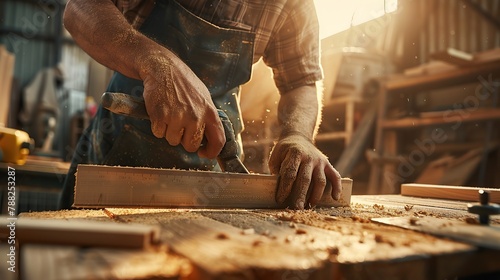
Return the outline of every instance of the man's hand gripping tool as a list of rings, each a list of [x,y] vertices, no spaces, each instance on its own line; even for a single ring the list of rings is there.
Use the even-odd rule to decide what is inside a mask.
[[[238,157],[238,145],[235,138],[233,127],[228,117],[225,112],[221,110],[217,110],[220,118],[222,122],[226,138],[226,142],[220,153],[217,157],[217,160],[222,170],[226,172],[241,173],[250,173]],[[137,118],[149,120],[149,116],[146,110],[144,100],[141,98],[122,93],[117,93],[105,92],[101,97],[102,106],[114,113]],[[202,146],[207,142],[205,136],[202,141]]]

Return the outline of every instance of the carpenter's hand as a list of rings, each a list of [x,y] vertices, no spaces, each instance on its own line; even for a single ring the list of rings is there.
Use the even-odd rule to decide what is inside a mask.
[[[194,152],[198,150],[198,154],[203,157],[214,158],[219,154],[225,142],[224,130],[208,90],[201,80],[193,73],[191,69],[166,49],[164,53],[159,53],[145,57],[142,67],[141,76],[144,83],[144,97],[147,111],[151,121],[151,128],[154,135],[159,138],[165,138],[173,147],[180,144],[189,152]],[[204,134],[207,139],[207,144],[199,150]]]
[[[324,191],[327,181],[331,182],[332,186],[332,197],[336,200],[340,198],[341,184],[341,176],[333,167],[329,162],[326,156],[321,153],[306,137],[296,134],[295,135],[287,136],[280,139],[273,149],[269,164],[270,169],[273,174],[279,174],[280,177],[276,200],[281,204],[291,195],[292,205],[295,209],[302,209],[316,205],[320,199]]]

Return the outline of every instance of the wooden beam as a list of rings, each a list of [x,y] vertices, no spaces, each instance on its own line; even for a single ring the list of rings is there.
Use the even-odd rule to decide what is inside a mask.
[[[52,244],[83,246],[108,247],[142,249],[147,248],[159,239],[160,231],[158,227],[144,225],[86,221],[70,220],[48,220],[20,218],[13,224],[15,228],[16,238],[21,244],[33,243]],[[0,237],[8,237],[11,230],[8,226],[4,226],[0,228]],[[0,220],[2,220],[2,225],[9,225],[14,221],[4,216]]]
[[[455,200],[470,201],[479,201],[479,196],[478,191],[482,189],[490,192],[490,202],[495,203],[500,203],[500,189],[486,188],[480,188],[460,186],[432,185],[424,184],[402,184],[401,189],[401,195],[408,196],[422,197],[429,198],[435,198]]]
[[[278,177],[271,175],[229,173],[202,171],[194,171],[130,167],[119,167],[88,165],[78,165],[77,172],[74,205],[76,207],[96,208],[109,207],[138,207],[161,208],[165,207],[244,208],[283,208],[283,205],[278,205],[275,200]],[[342,193],[339,201],[333,200],[331,196],[331,186],[328,185],[318,206],[349,206],[352,189],[352,179],[343,178],[342,183]]]

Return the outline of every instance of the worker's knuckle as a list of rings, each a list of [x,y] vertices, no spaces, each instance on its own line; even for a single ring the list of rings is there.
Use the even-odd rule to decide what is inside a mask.
[[[289,167],[282,170],[282,171],[281,177],[282,176],[284,180],[289,181],[294,181],[297,177],[297,172],[295,168]]]
[[[326,185],[327,181],[325,177],[321,176],[316,176],[314,179],[314,183],[317,185],[323,186]]]

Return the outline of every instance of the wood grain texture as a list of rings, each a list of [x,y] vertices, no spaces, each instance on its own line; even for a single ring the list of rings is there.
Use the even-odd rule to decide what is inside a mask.
[[[79,165],[77,170],[74,203],[75,207],[95,208],[110,207],[148,207],[152,208],[165,207],[240,208],[284,208],[284,205],[278,205],[275,200],[278,177],[271,175],[228,173],[201,171],[193,171],[129,167],[119,167],[88,165]],[[339,201],[333,200],[331,196],[331,186],[326,187],[319,206],[349,206],[352,189],[352,179],[342,179],[342,193]]]
[[[469,217],[463,202],[409,197],[397,195],[381,195],[377,196],[353,196],[351,207],[322,208],[301,211],[266,209],[255,210],[239,209],[150,209],[112,208],[106,209],[112,214],[113,220],[98,210],[79,210],[22,214],[26,218],[41,218],[81,219],[88,215],[90,220],[108,218],[108,222],[121,221],[162,227],[160,238],[162,245],[169,248],[169,254],[179,254],[192,264],[192,273],[180,279],[346,279],[452,279],[461,276],[498,269],[499,251],[478,249],[474,246],[400,228],[373,223],[369,219],[376,217],[411,217],[430,216],[448,220],[463,221],[464,217]],[[110,258],[98,254],[94,258],[97,269]],[[71,267],[79,260],[71,257],[65,265]],[[85,256],[86,250],[81,249],[71,253]],[[474,266],[463,265],[473,260]],[[492,219],[492,223],[498,224],[500,220]],[[145,274],[144,279],[154,278]],[[109,265],[108,270],[113,269],[115,265]]]
[[[475,245],[485,248],[500,250],[500,226],[484,226],[477,224],[470,224],[458,221],[449,221],[433,217],[408,218],[406,217],[391,217],[389,218],[373,218],[372,220],[379,223],[396,226],[417,231],[433,234],[433,235],[445,237]]]
[[[67,280],[92,279],[182,279],[191,272],[191,266],[187,260],[181,257],[173,255],[167,252],[165,248],[159,248],[153,251],[124,250],[96,248],[83,249],[78,247],[68,246],[59,246],[37,245],[31,244],[23,246],[21,251],[22,279],[63,279]]]
[[[350,208],[336,208],[334,209],[322,209],[323,213],[313,211],[261,210],[256,212],[245,210],[168,210],[149,212],[146,208],[137,213],[135,209],[108,209],[116,215],[136,223],[158,224],[162,226],[162,240],[174,251],[192,261],[196,271],[197,279],[369,279],[386,279],[399,273],[408,272],[413,276],[408,279],[428,279],[432,273],[431,265],[433,256],[443,254],[470,253],[473,247],[466,245],[400,229],[370,223],[366,220],[353,218],[352,214],[331,216],[341,209],[347,210]]]
[[[402,184],[401,189],[401,195],[406,196],[410,196],[431,198],[435,198],[455,200],[468,201],[472,201],[479,202],[479,196],[478,191],[482,189],[490,192],[490,202],[495,203],[500,203],[500,190],[491,188],[480,188],[460,186],[432,185],[424,184]]]
[[[149,248],[154,243],[158,241],[159,235],[159,228],[145,225],[135,224],[123,224],[103,222],[68,220],[40,219],[20,218],[15,222],[16,236],[16,240],[22,244],[35,243],[81,246],[110,247],[144,249]],[[8,235],[9,227],[1,227],[0,236]],[[1,218],[2,224],[9,224],[5,218]]]

